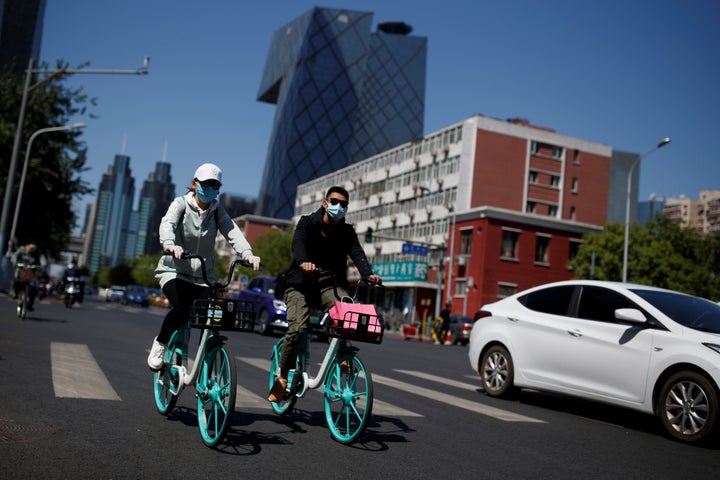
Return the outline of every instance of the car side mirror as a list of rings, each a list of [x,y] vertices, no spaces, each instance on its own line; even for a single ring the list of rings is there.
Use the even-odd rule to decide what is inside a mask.
[[[621,308],[615,310],[615,318],[619,320],[634,323],[642,324],[647,322],[647,318],[645,316],[640,310],[632,308]]]
[[[260,293],[261,293],[261,289],[258,287],[254,287],[251,289],[253,292]]]

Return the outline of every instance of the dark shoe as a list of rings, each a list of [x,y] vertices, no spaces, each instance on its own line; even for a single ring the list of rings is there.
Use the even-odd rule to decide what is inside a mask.
[[[282,401],[285,397],[285,392],[287,385],[287,379],[277,377],[274,383],[272,388],[269,393],[268,397],[268,401],[275,403]]]

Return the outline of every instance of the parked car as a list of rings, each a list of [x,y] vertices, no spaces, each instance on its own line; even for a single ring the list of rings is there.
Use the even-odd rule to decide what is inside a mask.
[[[148,301],[150,305],[163,307],[166,308],[170,305],[166,298],[161,289],[153,288],[147,288],[148,296]]]
[[[276,299],[274,295],[275,289],[275,276],[256,276],[250,280],[247,286],[238,292],[237,299],[248,301],[253,305],[256,315],[255,330],[264,335],[269,335],[277,330],[287,330],[286,307],[284,300]]]
[[[456,345],[456,344],[467,345],[469,341],[470,335],[474,322],[473,318],[466,316],[457,316],[451,315],[449,327],[450,343]]]
[[[137,305],[145,308],[149,306],[148,293],[146,287],[138,285],[129,285],[121,302],[122,304],[127,305]]]
[[[573,280],[538,286],[482,307],[482,318],[475,322],[470,337],[469,360],[472,367],[480,376],[486,394],[496,397],[505,396],[522,387],[555,392],[602,402],[656,415],[670,437],[688,443],[703,442],[716,435],[720,412],[720,305],[700,298],[673,291],[640,285],[598,281]]]
[[[125,286],[119,286],[115,285],[108,288],[106,292],[106,302],[120,302],[123,300],[125,293],[127,289]]]

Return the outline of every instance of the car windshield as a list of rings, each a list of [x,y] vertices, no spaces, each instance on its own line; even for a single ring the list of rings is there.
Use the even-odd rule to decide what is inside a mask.
[[[720,333],[720,305],[701,298],[679,293],[638,289],[632,289],[634,293],[646,300],[674,321],[686,327],[710,333]]]
[[[145,288],[141,286],[131,286],[127,289],[131,292],[145,293]]]

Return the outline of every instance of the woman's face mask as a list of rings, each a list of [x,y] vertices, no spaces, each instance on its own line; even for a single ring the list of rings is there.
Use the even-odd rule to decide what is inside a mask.
[[[327,214],[329,219],[334,221],[338,221],[344,218],[347,212],[347,202],[342,200],[342,202],[334,198],[327,201],[328,205],[326,209]],[[345,204],[344,208],[342,204]]]
[[[196,193],[198,197],[201,201],[205,203],[209,203],[218,197],[219,193],[219,186],[215,188],[206,182],[198,182]],[[202,184],[205,183],[205,185]]]

